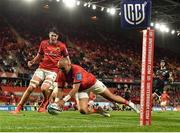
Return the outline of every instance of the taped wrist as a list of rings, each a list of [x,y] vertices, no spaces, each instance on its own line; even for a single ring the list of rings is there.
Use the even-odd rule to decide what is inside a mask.
[[[64,97],[63,100],[65,102],[67,102],[71,97],[72,96],[68,95]]]

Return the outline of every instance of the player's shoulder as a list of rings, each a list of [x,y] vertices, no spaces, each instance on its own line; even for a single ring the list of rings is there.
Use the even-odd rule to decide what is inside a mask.
[[[41,43],[41,45],[45,45],[48,44],[49,40],[42,40]]]
[[[60,41],[59,40],[57,45],[61,47],[66,47],[66,44]]]
[[[75,69],[84,69],[80,66],[75,64],[72,64],[72,67]]]
[[[80,73],[85,74],[89,74],[89,72],[87,71],[82,67],[78,65],[74,64],[72,64],[73,72],[74,73]]]
[[[83,72],[83,68],[81,66],[74,64],[72,64],[72,67],[73,73],[80,73],[81,72],[82,73]]]

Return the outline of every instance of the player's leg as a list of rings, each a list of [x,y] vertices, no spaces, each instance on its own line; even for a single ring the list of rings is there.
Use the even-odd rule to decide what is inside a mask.
[[[135,104],[130,101],[128,101],[122,97],[120,96],[115,95],[110,92],[108,88],[107,90],[107,88],[101,81],[97,80],[94,86],[94,90],[96,94],[97,93],[99,94],[108,100],[112,102],[122,103],[129,106],[138,113],[139,113],[139,110]]]
[[[165,112],[167,110],[168,102],[169,101],[165,101],[164,108]]]
[[[81,114],[90,114],[97,113],[102,115],[106,117],[108,117],[111,115],[109,114],[100,107],[96,108],[98,109],[91,108],[90,109],[88,105],[89,99],[89,97],[87,92],[78,92],[80,93],[76,93],[76,100],[78,100],[79,110]]]
[[[59,96],[58,92],[59,94],[58,83],[56,82],[52,83],[54,84],[48,89],[51,90],[52,90],[52,95],[51,93],[50,100],[49,101],[53,103],[54,102],[58,102],[59,100]],[[61,91],[61,93],[62,93],[62,92]]]
[[[152,93],[153,98],[158,97],[158,102],[160,102],[160,97],[163,92],[164,88],[164,81],[163,81],[159,79],[155,81],[157,82],[156,83],[153,89],[153,95]]]
[[[42,92],[44,96],[44,100],[43,101],[39,107],[38,112],[46,112],[46,109],[48,105],[50,96],[51,96],[53,90],[51,89],[49,89],[53,84],[56,78],[57,74],[54,72],[45,71],[45,77],[46,75],[45,79],[42,84],[41,87]]]
[[[36,87],[37,88],[43,79],[43,75],[42,71],[41,71],[38,69],[37,69],[34,74],[31,80],[30,79],[30,83],[28,87],[24,93],[20,101],[17,106],[16,110],[11,112],[11,113],[15,114],[20,112],[20,110],[21,110],[28,99],[30,95],[33,91]]]
[[[107,99],[108,99],[108,100],[113,102],[113,101],[118,103],[122,103],[129,106],[138,113],[139,113],[139,109],[137,107],[133,102],[129,101],[128,101],[120,96],[115,95],[111,93],[107,88],[103,93],[100,93],[100,95]]]
[[[164,111],[166,110],[166,102],[165,101],[161,101],[160,105],[163,112]]]
[[[163,91],[162,87],[163,89],[163,81],[162,83],[160,79],[156,79],[152,82],[154,83],[152,97],[153,99],[152,106],[156,104],[156,103],[160,104],[162,103],[160,103],[161,101],[160,97]]]
[[[83,114],[90,114],[91,112],[91,110],[89,110],[88,105],[88,103],[89,97],[87,92],[79,92],[75,94],[76,104],[77,102],[77,107],[80,113]]]
[[[75,95],[76,105],[77,109],[80,110],[79,99],[79,94],[78,91]]]
[[[90,99],[86,98],[81,98],[83,99],[79,99],[79,112],[82,114],[88,114],[95,113],[91,110],[89,110],[88,105],[88,100]]]
[[[47,107],[49,103],[49,99],[53,91],[52,89],[48,89],[52,86],[53,82],[52,79],[46,78],[41,87],[41,90],[43,94],[44,98],[38,109],[38,112],[46,112],[46,107]]]

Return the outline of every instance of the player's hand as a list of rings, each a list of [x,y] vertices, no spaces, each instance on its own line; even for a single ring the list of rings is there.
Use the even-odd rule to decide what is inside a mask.
[[[58,104],[60,108],[64,108],[63,107],[65,103],[64,100],[60,100]]]
[[[31,68],[33,64],[33,62],[32,61],[28,61],[28,67]]]

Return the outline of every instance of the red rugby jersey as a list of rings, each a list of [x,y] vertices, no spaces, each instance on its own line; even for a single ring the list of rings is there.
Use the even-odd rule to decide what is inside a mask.
[[[169,96],[167,93],[163,93],[161,96],[161,101],[168,101],[170,97]]]
[[[92,74],[86,71],[86,70],[79,66],[74,64],[72,64],[71,70],[67,73],[69,74],[65,74],[62,72],[58,74],[58,86],[63,88],[65,83],[66,82],[71,85],[78,83],[80,83],[80,85],[79,92],[80,92],[89,88],[95,84],[96,80],[95,76]]]
[[[68,52],[65,44],[59,41],[58,40],[57,44],[49,44],[49,40],[45,40],[41,42],[38,52],[39,54],[44,55],[44,57],[42,61],[41,63],[40,61],[39,68],[44,68],[42,69],[53,71],[57,73],[58,73],[59,70],[58,69],[57,64],[60,59],[64,57],[68,56]]]

